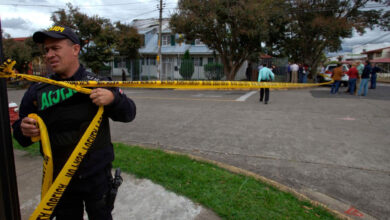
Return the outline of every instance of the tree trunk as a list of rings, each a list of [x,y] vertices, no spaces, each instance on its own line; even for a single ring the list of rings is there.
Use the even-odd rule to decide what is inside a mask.
[[[244,61],[241,61],[234,63],[231,61],[230,60],[222,59],[222,60],[224,67],[224,71],[226,78],[226,80],[231,81],[235,80],[236,75],[241,66],[242,66],[243,62]]]

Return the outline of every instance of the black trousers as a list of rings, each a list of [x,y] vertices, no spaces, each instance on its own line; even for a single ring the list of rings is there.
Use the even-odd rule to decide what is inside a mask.
[[[263,100],[264,98],[264,94],[265,96],[265,100],[264,100],[266,102],[268,102],[269,98],[269,88],[261,88],[260,91],[260,101],[263,101]]]
[[[83,220],[84,210],[84,204],[89,220],[112,220],[111,211],[111,207],[108,206],[106,198],[111,188],[111,173],[110,168],[107,167],[92,176],[82,179],[78,178],[78,175],[74,175],[71,181],[56,207],[52,216],[52,219],[55,215],[57,220]]]

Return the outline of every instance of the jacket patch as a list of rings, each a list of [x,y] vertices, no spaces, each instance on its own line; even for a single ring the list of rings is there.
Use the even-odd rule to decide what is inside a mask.
[[[53,106],[54,105],[64,101],[68,99],[74,95],[77,91],[67,88],[58,88],[60,89],[46,91],[42,92],[38,97],[39,106],[39,110],[43,110]]]

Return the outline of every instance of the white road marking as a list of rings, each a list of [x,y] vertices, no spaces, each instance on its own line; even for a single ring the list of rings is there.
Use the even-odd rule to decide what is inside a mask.
[[[245,99],[249,99],[248,98],[258,92],[256,91],[253,91],[249,92],[242,96],[236,99],[236,101],[241,101],[242,102],[247,100]]]
[[[354,121],[357,119],[355,118],[354,118],[347,116],[348,117],[338,118],[339,119],[347,121]]]
[[[192,97],[203,98],[203,97],[208,98],[219,98],[223,96],[221,95],[217,95],[205,94],[199,93],[195,95],[190,96]]]

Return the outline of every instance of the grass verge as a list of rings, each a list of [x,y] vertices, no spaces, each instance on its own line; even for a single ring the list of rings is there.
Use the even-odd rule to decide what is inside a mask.
[[[309,201],[300,201],[291,194],[280,191],[272,186],[263,183],[251,177],[235,174],[211,164],[204,162],[195,161],[186,156],[169,154],[161,150],[147,149],[116,143],[114,145],[116,158],[113,164],[116,167],[120,167],[124,171],[133,174],[138,177],[149,179],[169,190],[187,197],[193,201],[199,203],[212,210],[223,219],[337,219],[334,216],[321,207],[313,206]],[[39,155],[39,145],[35,143],[33,147],[23,148],[14,140],[14,147],[17,149],[27,150],[31,155]]]
[[[115,144],[116,158],[114,162],[114,166],[119,167],[125,171],[131,173],[140,178],[147,178],[171,191],[185,196],[196,202],[208,207],[224,219],[337,219],[321,207],[313,206],[309,201],[301,201],[289,193],[282,192],[271,186],[258,181],[251,177],[235,174],[208,163],[193,160],[186,156],[169,154],[159,150],[147,149],[129,146],[117,143]]]

